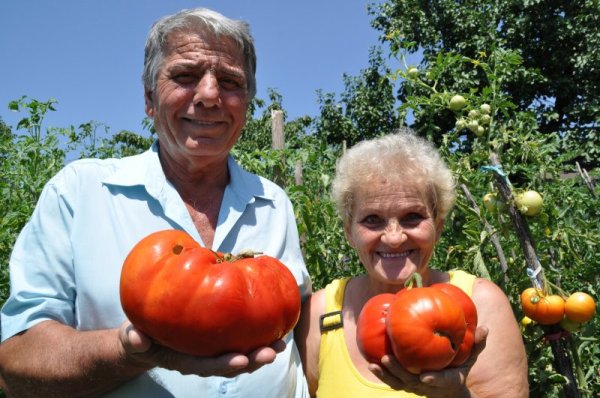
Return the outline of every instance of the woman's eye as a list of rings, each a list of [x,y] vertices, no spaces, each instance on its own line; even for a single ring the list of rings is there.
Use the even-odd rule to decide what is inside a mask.
[[[424,218],[424,216],[418,213],[410,213],[403,217],[403,223],[405,223],[409,225],[414,225],[420,223]]]
[[[373,226],[378,225],[381,221],[381,219],[377,216],[373,215],[369,215],[364,218],[362,222],[365,225],[369,226]]]

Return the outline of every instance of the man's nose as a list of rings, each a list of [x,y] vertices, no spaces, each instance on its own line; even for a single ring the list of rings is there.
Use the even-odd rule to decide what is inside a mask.
[[[194,104],[198,105],[200,103],[205,107],[209,108],[219,104],[220,92],[218,81],[214,74],[210,72],[206,72],[202,77],[196,86],[194,97]]]

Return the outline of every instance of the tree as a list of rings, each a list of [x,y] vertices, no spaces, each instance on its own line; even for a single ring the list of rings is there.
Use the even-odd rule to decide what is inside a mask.
[[[523,59],[522,67],[501,79],[503,90],[520,111],[533,111],[537,115],[540,134],[559,133],[562,138],[560,151],[576,151],[575,159],[588,168],[599,167],[600,161],[600,51],[600,2],[593,0],[572,1],[566,0],[543,1],[439,0],[389,0],[370,7],[370,13],[375,17],[371,25],[382,32],[382,41],[390,45],[391,53],[398,56],[404,51],[411,53],[423,50],[423,68],[434,62],[440,51],[459,54],[474,59],[482,58],[498,49],[514,52]],[[485,87],[484,75],[472,70],[468,65],[457,63],[443,79],[448,89],[459,92]],[[410,94],[405,87],[400,87],[399,99],[404,102]],[[419,127],[423,121],[417,117],[414,123]],[[444,117],[437,117],[436,122],[444,121]],[[443,131],[449,127],[440,123]]]
[[[348,75],[343,76],[345,88],[338,103],[333,93],[323,93],[319,91],[318,100],[320,107],[320,116],[316,122],[316,134],[331,144],[341,144],[343,140],[350,146],[361,140],[388,133],[398,126],[398,117],[395,111],[396,101],[393,94],[394,86],[390,71],[385,64],[380,48],[373,48],[370,52],[369,67],[361,71],[360,75],[355,77]]]

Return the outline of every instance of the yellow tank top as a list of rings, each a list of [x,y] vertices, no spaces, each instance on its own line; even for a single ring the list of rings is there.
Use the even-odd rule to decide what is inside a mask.
[[[420,396],[407,392],[394,390],[385,384],[372,382],[364,378],[355,367],[349,355],[345,341],[341,320],[341,312],[345,288],[350,278],[333,280],[325,289],[325,314],[322,321],[324,332],[322,331],[318,364],[319,370],[319,379],[317,393],[317,398],[368,398],[372,397],[377,398],[391,397],[395,398],[414,397]],[[450,283],[459,287],[470,296],[472,295],[472,288],[475,276],[459,270],[449,271]]]

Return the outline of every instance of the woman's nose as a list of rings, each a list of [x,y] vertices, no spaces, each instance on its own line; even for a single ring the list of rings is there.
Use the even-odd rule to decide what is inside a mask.
[[[210,72],[205,73],[197,84],[194,96],[194,104],[196,105],[201,104],[205,107],[209,108],[214,106],[219,103],[219,99],[220,93],[218,81],[214,74]]]
[[[401,245],[406,240],[406,236],[402,227],[398,222],[391,222],[385,229],[382,238],[381,238],[384,243],[391,247],[396,247]]]

